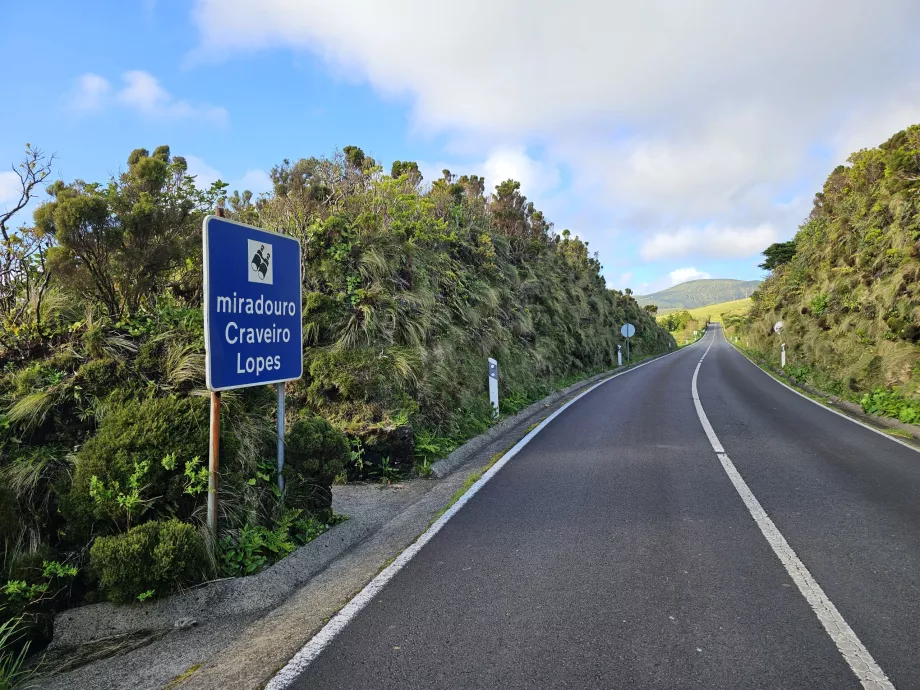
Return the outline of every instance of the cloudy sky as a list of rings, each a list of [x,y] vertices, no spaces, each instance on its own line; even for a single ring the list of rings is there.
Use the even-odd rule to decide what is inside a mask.
[[[187,159],[202,181],[221,179],[257,192],[268,189],[266,170],[283,159],[324,154],[353,143],[380,161],[417,160],[429,180],[446,167],[457,173],[485,174],[489,186],[513,176],[560,230],[570,228],[599,253],[609,285],[642,293],[698,277],[758,278],[759,252],[771,242],[791,238],[828,172],[857,148],[877,145],[908,124],[920,123],[920,50],[915,49],[920,6],[916,0],[647,0],[641,3],[618,0],[468,0],[462,4],[414,0],[228,0],[23,3],[6,0],[0,51],[5,108],[0,109],[0,161],[16,161],[26,141],[58,155],[58,177],[99,180],[117,172],[132,148],[166,143]],[[9,201],[11,174],[0,172],[0,207]]]

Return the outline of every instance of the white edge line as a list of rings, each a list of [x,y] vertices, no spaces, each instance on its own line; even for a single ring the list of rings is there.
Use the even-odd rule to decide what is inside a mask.
[[[797,555],[768,515],[712,432],[710,441],[725,472],[767,541],[851,669],[866,690],[895,690],[894,686]],[[697,365],[692,381],[691,389],[701,423],[709,436],[712,428],[699,400],[697,385],[697,377],[703,361],[715,342],[714,337]]]
[[[551,414],[510,449],[441,516],[435,522],[364,587],[361,591],[336,613],[272,679],[266,686],[266,690],[286,690],[351,621],[386,585],[441,529],[472,497],[538,434],[558,416],[577,401],[600,386],[618,377],[675,354],[686,351],[689,345],[603,379],[580,393]]]
[[[726,341],[749,363],[756,369],[776,383],[786,388],[797,395],[822,408],[853,423],[871,431],[889,440],[899,444],[916,452],[920,453],[920,448],[888,434],[881,430],[848,415],[806,395],[776,378],[752,360],[743,352],[725,338]]]

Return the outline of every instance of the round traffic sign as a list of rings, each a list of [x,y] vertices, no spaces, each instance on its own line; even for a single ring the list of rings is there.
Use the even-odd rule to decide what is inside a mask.
[[[625,323],[621,329],[621,333],[623,337],[630,338],[634,336],[636,330],[634,325],[629,323]]]

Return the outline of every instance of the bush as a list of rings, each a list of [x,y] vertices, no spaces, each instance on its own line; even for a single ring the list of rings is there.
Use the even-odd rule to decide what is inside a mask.
[[[206,458],[208,449],[207,404],[203,398],[187,397],[149,398],[143,402],[127,401],[105,416],[96,434],[87,441],[76,457],[69,510],[85,520],[110,517],[92,494],[93,477],[107,487],[119,486],[124,491],[130,486],[139,466],[147,465],[142,481],[145,495],[158,499],[150,506],[157,516],[176,514],[180,517],[189,517],[196,504],[196,498],[186,493],[185,466],[196,458]],[[175,456],[177,462],[171,471],[162,463],[167,454]]]
[[[349,445],[345,436],[320,417],[306,416],[293,422],[285,437],[285,492],[289,507],[305,509],[308,513],[331,514],[331,487],[335,477],[344,470],[346,461],[349,457]]]
[[[920,401],[908,399],[897,391],[886,390],[880,388],[864,395],[860,401],[863,410],[868,413],[894,418],[904,423],[911,424],[920,424]]]
[[[166,521],[154,521],[145,523],[121,535],[97,538],[90,551],[90,569],[99,578],[100,588],[110,600],[119,603],[126,603],[154,596],[164,596],[181,588],[203,582],[209,571],[208,560],[203,539],[194,527],[177,519]]]

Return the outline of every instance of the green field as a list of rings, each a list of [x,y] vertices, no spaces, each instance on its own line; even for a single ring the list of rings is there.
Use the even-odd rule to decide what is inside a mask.
[[[721,314],[740,314],[746,312],[752,303],[750,298],[740,299],[686,310],[692,315],[694,319],[705,322],[707,315],[712,322],[721,322]],[[658,312],[659,317],[682,310],[678,309],[667,309]]]

